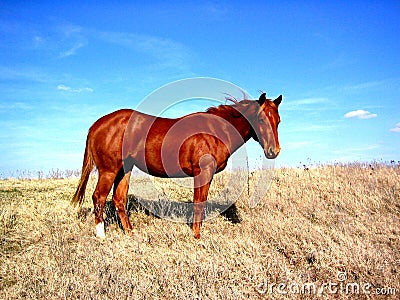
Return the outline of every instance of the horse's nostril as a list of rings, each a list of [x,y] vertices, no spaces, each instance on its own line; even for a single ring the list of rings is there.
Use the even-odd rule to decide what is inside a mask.
[[[269,157],[274,157],[275,155],[274,151],[273,151],[272,147],[269,147],[267,153]]]

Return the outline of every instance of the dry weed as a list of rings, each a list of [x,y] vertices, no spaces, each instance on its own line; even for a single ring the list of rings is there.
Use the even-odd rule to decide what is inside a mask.
[[[248,207],[246,189],[232,210],[203,224],[201,241],[193,239],[190,227],[182,223],[172,222],[149,215],[130,196],[131,220],[135,229],[134,237],[125,236],[119,227],[112,205],[107,205],[107,238],[103,242],[95,239],[91,203],[87,200],[79,214],[68,204],[77,184],[77,179],[50,180],[0,180],[0,299],[34,298],[57,299],[62,298],[101,299],[225,299],[316,298],[325,286],[323,298],[374,298],[378,292],[384,292],[395,299],[400,294],[400,239],[400,192],[400,165],[365,164],[351,164],[299,169],[293,168],[276,170],[271,186],[263,200],[253,209]],[[191,199],[186,191],[160,183],[168,197]],[[87,194],[88,199],[95,185],[95,178],[90,179]],[[365,290],[346,290],[347,285],[354,283]],[[214,182],[214,194],[224,182],[223,178]],[[146,187],[137,182],[132,190],[142,190]]]

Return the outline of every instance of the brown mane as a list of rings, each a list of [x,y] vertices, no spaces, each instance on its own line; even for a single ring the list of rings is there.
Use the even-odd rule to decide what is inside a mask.
[[[249,106],[250,105],[256,103],[256,102],[257,101],[245,99],[241,101],[233,104],[232,105],[222,104],[216,107],[210,107],[205,111],[208,113],[213,114],[218,116],[222,116],[228,114],[234,117],[237,117],[245,111]]]

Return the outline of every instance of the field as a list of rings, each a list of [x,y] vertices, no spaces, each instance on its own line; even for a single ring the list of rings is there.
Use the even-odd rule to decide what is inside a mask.
[[[78,178],[27,180],[8,179],[0,181],[0,299],[7,299],[77,299],[238,299],[305,298],[350,298],[399,298],[400,292],[400,164],[367,164],[355,164],[276,169],[266,194],[253,209],[248,204],[248,198],[254,188],[252,177],[247,180],[248,187],[239,196],[235,206],[226,212],[203,223],[201,240],[195,240],[189,226],[181,222],[173,222],[155,216],[142,207],[135,196],[135,190],[142,191],[146,189],[140,178],[131,179],[136,183],[129,198],[130,218],[135,229],[133,237],[125,235],[119,227],[111,201],[106,206],[106,239],[102,241],[95,237],[90,197],[95,185],[95,173],[91,177],[86,194],[86,201],[79,212],[69,204],[78,182]],[[185,199],[191,196],[166,182],[163,191]],[[216,193],[226,174],[214,181],[212,193]]]

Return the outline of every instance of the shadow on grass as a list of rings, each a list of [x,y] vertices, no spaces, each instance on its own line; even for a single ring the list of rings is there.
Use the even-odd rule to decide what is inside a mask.
[[[160,219],[166,219],[178,222],[185,223],[189,226],[191,226],[193,221],[193,202],[184,202],[172,201],[164,199],[158,200],[152,200],[142,199],[132,195],[128,195],[127,208],[128,216],[136,212],[140,212],[144,213],[148,216],[154,217]],[[205,220],[220,215],[233,224],[237,224],[241,222],[241,219],[236,206],[234,202],[231,206],[207,201],[204,211]],[[104,221],[106,227],[112,224],[116,224],[123,230],[118,214],[112,201],[107,201],[104,210],[106,217]],[[78,219],[85,220],[92,211],[88,208],[82,208],[78,214]]]

